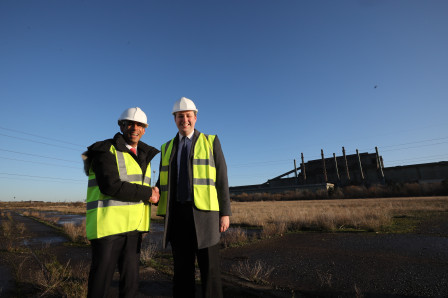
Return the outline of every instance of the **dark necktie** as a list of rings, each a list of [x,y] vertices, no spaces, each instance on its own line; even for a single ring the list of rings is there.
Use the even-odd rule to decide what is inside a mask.
[[[130,151],[133,153],[135,153],[133,154],[137,156],[136,148],[132,148],[134,147],[130,148]]]
[[[179,171],[178,192],[178,198],[180,202],[186,202],[189,196],[189,182],[188,161],[187,139],[188,138],[184,137],[184,142],[181,150],[180,166]]]

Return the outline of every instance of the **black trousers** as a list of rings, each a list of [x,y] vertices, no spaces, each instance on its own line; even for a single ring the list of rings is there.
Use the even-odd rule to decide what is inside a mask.
[[[92,261],[89,275],[88,286],[88,293],[87,297],[107,297],[110,285],[117,265],[120,274],[119,287],[119,297],[136,297],[138,290],[139,264],[141,243],[142,241],[142,233],[134,231],[118,235],[113,235],[98,239],[91,240],[92,256]]]
[[[201,249],[197,248],[196,234],[193,216],[193,208],[192,204],[182,204],[176,203],[173,210],[171,235],[171,243],[174,261],[173,297],[195,297],[195,260],[197,259],[201,275],[202,297],[219,298],[223,296],[222,291],[220,264],[219,245]]]

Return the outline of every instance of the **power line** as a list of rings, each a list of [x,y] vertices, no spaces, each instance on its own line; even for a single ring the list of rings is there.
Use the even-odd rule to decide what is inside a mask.
[[[398,146],[408,145],[418,143],[429,142],[441,140],[448,139],[448,137],[442,137],[444,138],[439,138],[423,140],[411,142],[405,143],[394,145],[385,146],[381,146],[381,148],[395,147]]]
[[[44,179],[61,180],[66,181],[85,182],[84,180],[74,179],[65,178],[53,177],[42,176],[28,175],[21,174],[7,173],[0,173],[0,175],[2,175],[17,176],[22,177],[39,178]]]
[[[401,146],[414,144],[421,143],[430,142],[435,141],[448,139],[448,137],[441,137],[443,138],[438,138],[423,140],[404,143],[399,144],[382,146],[378,146],[381,151],[388,151],[397,150],[401,150],[401,148],[384,150],[384,148],[388,148]],[[365,151],[374,150],[374,148],[370,148],[366,149],[358,149],[361,151]],[[440,142],[442,143],[430,144],[427,145],[433,145],[447,143],[445,142]]]
[[[44,180],[37,178],[30,178],[12,177],[0,177],[0,179],[5,180],[9,180],[32,181],[42,182],[45,181],[45,182],[49,182],[48,180]],[[51,183],[69,183],[74,184],[72,183],[81,184],[85,184],[85,182],[77,181],[69,181],[71,182],[65,181],[60,181],[54,180],[56,181],[51,181]]]
[[[46,156],[34,154],[22,152],[10,150],[2,148],[0,148],[0,151],[5,151],[19,154],[33,156],[38,157],[55,160],[65,161],[67,162],[79,164],[80,162],[81,161],[77,162],[70,160],[61,159],[53,157]]]
[[[3,136],[7,137],[21,140],[34,143],[38,143],[48,145],[53,147],[57,147],[67,149],[69,150],[80,151],[79,149],[76,149],[63,146],[60,145],[47,143],[34,140],[23,138],[11,136],[4,134],[0,133],[1,136]]]
[[[429,144],[417,146],[402,148],[392,149],[386,150],[382,150],[382,152],[386,152],[400,150],[412,149],[417,148],[431,146],[437,145],[444,144],[448,143],[448,142],[441,142],[439,143]]]
[[[23,160],[19,159],[11,158],[0,156],[0,158],[11,160],[24,162],[29,163],[40,164],[52,166],[62,167],[67,168],[80,169],[80,167],[74,167],[62,165],[52,164],[40,162],[35,161],[31,161]]]
[[[25,132],[8,128],[7,128],[0,126],[0,129],[4,129],[4,130],[16,132],[32,136],[40,138],[54,141],[62,143],[70,144],[71,145],[84,147],[85,146],[81,145],[65,141],[57,139],[46,137],[38,135]]]
[[[393,163],[406,161],[413,160],[429,160],[437,158],[437,159],[442,158],[447,158],[448,160],[448,155],[444,154],[442,155],[435,155],[423,157],[410,158],[397,160],[391,160],[386,162],[391,163]]]

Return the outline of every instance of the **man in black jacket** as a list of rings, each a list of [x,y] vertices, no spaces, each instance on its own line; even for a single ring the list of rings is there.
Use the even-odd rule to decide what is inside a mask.
[[[214,135],[205,135],[194,128],[197,118],[197,110],[195,104],[190,99],[183,97],[175,103],[172,111],[178,132],[174,138],[162,146],[162,152],[158,185],[161,191],[160,200],[158,204],[158,215],[165,216],[165,226],[163,244],[166,248],[167,242],[171,243],[174,261],[173,297],[195,297],[195,259],[197,259],[201,274],[202,292],[203,297],[217,298],[222,297],[222,286],[221,282],[219,248],[220,233],[225,231],[229,228],[231,211],[226,164],[218,137]]]
[[[92,259],[88,287],[88,297],[107,297],[110,284],[117,264],[120,275],[119,287],[120,297],[135,297],[138,290],[138,281],[139,263],[142,234],[149,231],[150,215],[150,203],[157,203],[159,198],[158,188],[150,188],[151,160],[160,151],[140,141],[148,125],[146,115],[139,107],[126,109],[117,121],[122,133],[117,133],[114,138],[94,143],[83,155],[85,172],[89,177],[87,197],[86,230],[92,249]]]

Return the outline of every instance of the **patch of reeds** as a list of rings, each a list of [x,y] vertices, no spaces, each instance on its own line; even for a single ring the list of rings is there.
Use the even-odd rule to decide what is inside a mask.
[[[261,284],[269,284],[268,280],[274,269],[273,267],[269,266],[262,261],[258,260],[251,264],[248,260],[245,261],[241,261],[231,267],[231,271],[237,276],[245,280]]]
[[[55,260],[43,264],[42,269],[36,272],[35,277],[35,281],[37,286],[43,291],[41,296],[52,294],[62,294],[61,290],[61,285],[68,281],[71,276],[70,263],[69,260],[66,264],[62,264]]]
[[[89,244],[89,242],[86,235],[86,221],[84,220],[80,223],[82,224],[68,223],[64,223],[62,226],[62,231],[63,231],[65,235],[67,235],[70,240],[75,243],[88,244]]]

